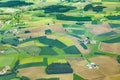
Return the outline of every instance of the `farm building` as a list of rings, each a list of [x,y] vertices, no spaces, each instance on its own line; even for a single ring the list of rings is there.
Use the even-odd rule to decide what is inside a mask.
[[[0,72],[0,75],[7,73],[8,70],[10,70],[10,67],[9,66],[5,66]]]

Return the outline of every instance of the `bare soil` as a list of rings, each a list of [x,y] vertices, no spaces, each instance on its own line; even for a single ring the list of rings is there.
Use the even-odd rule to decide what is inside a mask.
[[[111,53],[120,54],[120,43],[102,43],[100,47],[101,51],[107,52]]]
[[[29,67],[31,68],[27,68],[19,69],[19,73],[20,75],[29,77],[31,80],[35,80],[41,78],[60,78],[60,80],[73,80],[73,74],[53,74],[49,75],[45,73],[45,67]]]
[[[114,59],[110,57],[106,57],[102,56],[101,57],[97,57],[91,58],[91,61],[97,64],[99,68],[97,69],[89,69],[86,65],[86,61],[82,60],[69,60],[70,64],[71,64],[73,69],[74,69],[74,73],[76,73],[80,76],[86,79],[91,80],[118,80],[119,78],[118,74],[119,76],[120,74],[120,64]]]
[[[91,29],[91,33],[95,34],[96,35],[97,35],[109,32],[113,30],[109,25],[110,24],[104,23],[106,24],[98,25],[89,25],[91,24],[86,25],[86,27]]]

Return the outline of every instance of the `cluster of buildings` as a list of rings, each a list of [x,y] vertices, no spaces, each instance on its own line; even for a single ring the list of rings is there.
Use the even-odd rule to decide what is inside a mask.
[[[98,67],[95,63],[91,62],[92,63],[89,62],[85,65],[90,69],[97,69]]]
[[[96,44],[96,41],[94,40],[90,40],[89,37],[84,37],[86,38],[82,38],[77,41],[81,41],[79,42],[83,43],[86,45],[87,44]]]
[[[5,53],[5,50],[0,50],[0,53],[3,53],[1,54]]]
[[[0,72],[0,75],[5,74],[6,74],[9,69],[10,71],[10,67],[9,66],[5,66]]]

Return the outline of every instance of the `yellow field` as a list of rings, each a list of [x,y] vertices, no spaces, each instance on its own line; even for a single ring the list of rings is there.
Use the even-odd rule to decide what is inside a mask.
[[[18,47],[23,47],[31,45],[35,45],[34,41],[28,41],[30,42],[26,42],[22,44],[18,45]]]
[[[48,64],[54,63],[58,63],[56,62],[61,63],[66,63],[68,61],[66,59],[62,59],[54,58],[48,58]]]
[[[21,58],[20,60],[20,64],[23,64],[35,62],[43,62],[43,58],[41,57],[29,57],[27,58]]]
[[[45,44],[41,43],[37,40],[34,41],[34,42],[36,46],[48,46]]]
[[[68,46],[70,46],[74,45],[73,41],[67,37],[65,36],[57,36],[57,39],[63,43]]]

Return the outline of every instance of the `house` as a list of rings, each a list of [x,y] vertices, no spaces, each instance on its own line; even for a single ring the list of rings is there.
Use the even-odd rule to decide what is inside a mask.
[[[10,71],[10,67],[9,66],[5,66],[0,72],[0,75],[5,74],[6,74],[9,69]]]
[[[6,51],[4,50],[0,50],[0,53],[4,53]]]

